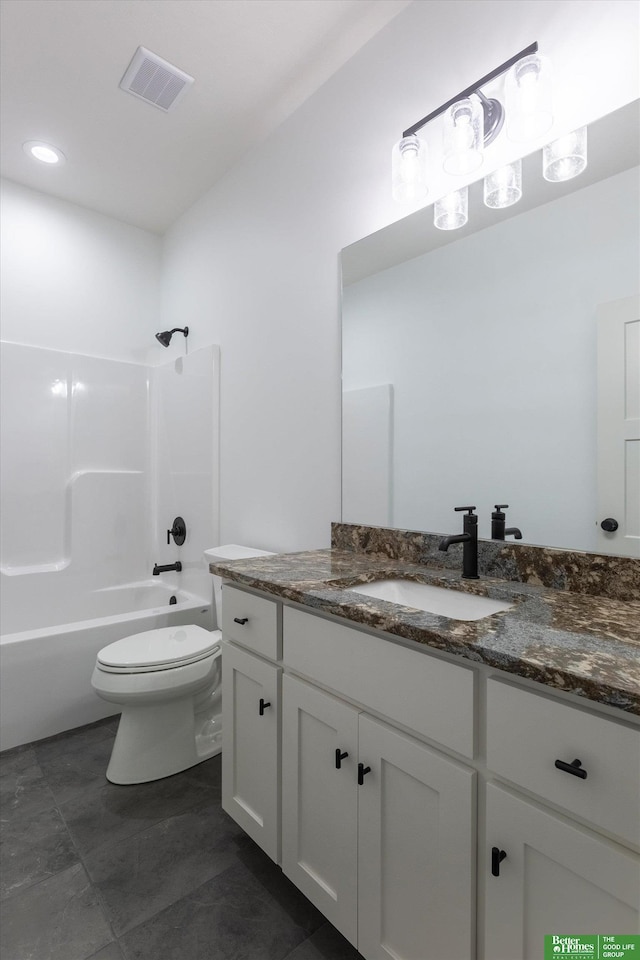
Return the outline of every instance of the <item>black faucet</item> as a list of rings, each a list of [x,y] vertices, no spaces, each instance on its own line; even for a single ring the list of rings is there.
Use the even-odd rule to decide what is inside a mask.
[[[506,518],[503,510],[508,509],[509,505],[503,504],[497,504],[494,511],[491,516],[491,538],[494,540],[504,540],[506,536],[513,535],[516,540],[522,539],[522,533],[518,527],[505,528],[505,522]]]
[[[445,537],[439,542],[439,550],[446,552],[451,544],[463,543],[463,568],[462,577],[466,579],[478,579],[478,518],[473,513],[475,506],[454,507],[456,512],[467,511],[463,519],[463,533]]]
[[[172,564],[162,565],[154,564],[153,573],[154,576],[158,576],[159,574],[172,571],[181,572],[182,568],[182,563],[178,561]]]

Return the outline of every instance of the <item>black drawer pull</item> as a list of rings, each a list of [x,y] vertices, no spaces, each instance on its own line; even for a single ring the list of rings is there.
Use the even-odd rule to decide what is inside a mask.
[[[365,767],[363,763],[358,763],[358,785],[363,785],[364,781],[364,777],[367,773],[371,772],[371,768],[368,766]]]
[[[348,752],[341,752],[340,748],[336,748],[335,753],[335,765],[336,769],[341,769],[341,761],[348,757]]]
[[[555,767],[565,772],[569,773],[582,779],[587,779],[587,773],[586,769],[582,768],[580,759],[576,759],[571,763],[567,763],[561,760],[557,759],[555,761]]]
[[[263,716],[266,708],[271,706],[271,702],[267,702],[262,698],[260,698],[259,703],[259,716]]]
[[[241,618],[234,617],[234,622],[240,625],[244,625],[248,622],[248,618],[247,617]]]
[[[499,877],[500,873],[500,864],[507,856],[506,852],[494,846],[491,852],[491,872],[494,877]]]

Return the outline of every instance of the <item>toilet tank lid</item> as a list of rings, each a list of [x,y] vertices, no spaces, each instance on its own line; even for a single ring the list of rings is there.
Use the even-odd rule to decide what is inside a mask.
[[[231,560],[273,555],[272,552],[235,544],[227,544],[205,550],[204,555],[208,560],[223,559]]]
[[[103,648],[98,654],[98,662],[108,667],[133,668],[158,666],[201,658],[210,654],[221,639],[220,631],[210,632],[197,625],[191,624],[159,628],[123,638]]]

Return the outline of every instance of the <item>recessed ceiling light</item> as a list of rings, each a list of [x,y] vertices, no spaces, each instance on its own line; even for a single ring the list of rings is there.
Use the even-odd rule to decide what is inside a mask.
[[[26,154],[46,164],[53,165],[62,165],[65,161],[65,155],[57,148],[43,141],[28,141],[23,144],[23,148]]]

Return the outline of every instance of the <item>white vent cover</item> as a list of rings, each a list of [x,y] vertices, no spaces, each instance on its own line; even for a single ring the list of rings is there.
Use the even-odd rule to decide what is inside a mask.
[[[120,88],[145,101],[165,111],[171,109],[194,81],[193,77],[180,70],[165,60],[141,46],[136,52],[120,83]]]

